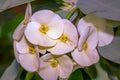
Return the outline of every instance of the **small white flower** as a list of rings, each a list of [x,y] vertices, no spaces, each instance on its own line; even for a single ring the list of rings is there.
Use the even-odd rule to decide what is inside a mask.
[[[40,58],[40,64],[39,75],[45,80],[57,80],[58,77],[65,78],[69,77],[69,76],[71,73],[73,69],[73,64],[70,58],[67,56],[66,55],[54,57],[54,56],[50,54],[47,54],[43,56]]]
[[[80,34],[80,38],[78,43],[78,47],[71,53],[73,58],[75,61],[76,62],[80,65],[83,66],[89,66],[98,62],[99,58],[98,51],[97,53],[96,47],[98,43],[98,34],[95,27],[92,26],[95,26],[90,23],[87,23],[83,20],[85,19],[81,19],[78,23],[78,26],[77,26],[79,34]]]
[[[78,39],[78,35],[76,27],[68,20],[62,19],[64,20],[62,20],[64,25],[63,28],[63,33],[62,34],[57,41],[57,44],[53,47],[47,50],[49,51],[53,54],[58,55],[64,54],[69,52],[73,50],[77,45]]]
[[[98,38],[99,36],[98,40],[99,40],[98,46],[104,46],[110,44],[112,41],[114,36],[114,32],[113,28],[109,26],[107,20],[103,18],[97,16],[93,14],[90,14],[88,15],[83,18],[86,22],[87,23],[89,24],[90,23],[94,25],[94,28],[95,26],[98,32]]]
[[[24,35],[21,40],[18,42],[19,41],[14,41],[14,48],[16,52],[15,55],[16,53],[16,57],[19,62],[23,68],[30,72],[33,72],[38,70],[39,66],[39,56],[36,52],[34,46],[30,44],[26,41]]]
[[[37,45],[45,47],[51,47],[55,45],[56,44],[56,40],[54,40],[58,38],[62,35],[63,31],[63,23],[61,18],[60,17],[60,16],[49,10],[41,10],[37,12],[32,15],[30,20],[32,21],[30,22],[29,22],[25,30],[25,35],[28,41],[35,45]]]

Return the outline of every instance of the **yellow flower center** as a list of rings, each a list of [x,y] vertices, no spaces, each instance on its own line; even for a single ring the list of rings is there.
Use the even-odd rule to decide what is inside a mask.
[[[97,31],[101,29],[98,28],[100,27],[95,25]]]
[[[41,27],[39,29],[40,32],[45,33],[48,31],[48,27],[44,25],[41,25]]]
[[[86,51],[88,47],[88,44],[86,43],[84,43],[82,47],[82,49]]]
[[[24,26],[25,24],[26,26],[29,20],[29,18],[25,18],[23,22]]]
[[[59,39],[60,41],[65,43],[68,39],[67,36],[63,34]]]
[[[57,67],[59,63],[56,59],[52,59],[50,62],[51,66],[53,67]]]
[[[35,54],[35,49],[34,48],[29,46],[29,53],[31,54]]]

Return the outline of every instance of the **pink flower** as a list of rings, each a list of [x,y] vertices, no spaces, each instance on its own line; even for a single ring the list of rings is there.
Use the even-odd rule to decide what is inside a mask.
[[[93,28],[94,26],[97,30],[98,34],[98,39],[99,41],[98,46],[102,46],[100,47],[110,44],[112,42],[114,35],[114,31],[112,27],[109,27],[111,26],[107,24],[109,24],[106,19],[99,17],[93,14],[89,14],[82,19],[86,20],[86,23],[90,23],[94,25]]]
[[[14,48],[16,56],[17,59],[23,68],[30,72],[33,72],[38,70],[39,66],[39,54],[37,53],[36,52],[34,45],[31,44],[27,41],[26,40],[24,36],[23,36],[21,40],[19,41],[14,41]]]
[[[79,42],[78,43],[78,47],[71,53],[73,58],[75,61],[77,63],[82,66],[89,66],[98,62],[99,58],[98,51],[97,53],[96,47],[98,43],[98,34],[95,27],[92,26],[95,26],[90,23],[87,23],[83,20],[85,19],[80,19],[79,23],[78,21],[78,26],[77,26],[79,34],[80,34]]]
[[[77,45],[78,39],[78,35],[76,27],[68,20],[63,19],[62,22],[63,20],[63,26],[64,24],[63,29],[63,33],[62,34],[57,41],[56,45],[53,47],[47,50],[49,51],[53,54],[58,55],[64,54],[69,52],[73,50]]]
[[[41,10],[37,12],[32,15],[30,21],[32,21],[28,23],[24,33],[25,33],[25,35],[28,41],[33,44],[36,45],[42,46],[45,47],[51,47],[56,45],[56,40],[54,40],[58,38],[62,35],[63,31],[63,23],[61,18],[60,17],[60,16],[49,10]]]
[[[65,55],[61,56],[54,56],[50,54],[47,54],[43,56],[40,58],[40,64],[39,75],[45,80],[57,80],[58,76],[62,78],[68,78],[71,73],[73,69],[73,64],[71,60],[68,56]]]

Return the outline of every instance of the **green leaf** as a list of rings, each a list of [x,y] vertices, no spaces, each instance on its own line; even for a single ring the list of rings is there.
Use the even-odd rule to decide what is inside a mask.
[[[94,79],[91,80],[109,80],[107,72],[101,68],[100,64],[96,64],[96,68],[98,73],[97,77]]]
[[[78,7],[86,14],[92,13],[102,17],[105,18],[113,20],[120,20],[120,6],[119,3],[120,5],[120,0],[114,0],[116,1],[112,0],[107,1],[109,0],[90,0],[92,1],[86,0],[78,0]]]
[[[33,76],[36,74],[32,72],[27,72],[25,79],[26,80],[33,80]]]
[[[1,32],[2,36],[4,36],[14,31],[15,29],[22,20],[23,20],[24,16],[21,14],[17,15],[16,17],[9,21],[4,24],[3,24]]]
[[[83,80],[83,76],[80,69],[78,69],[74,71],[70,76],[68,80]]]
[[[95,66],[93,64],[92,66],[85,68],[84,67],[85,72],[89,75],[91,79],[95,79],[97,76],[97,71]]]
[[[7,9],[20,5],[30,2],[35,1],[33,0],[0,0],[0,12],[1,12]]]
[[[6,69],[0,79],[1,80],[15,80],[15,79],[17,76],[19,72],[19,66],[16,60],[14,60],[10,66]]]
[[[120,70],[115,67],[109,62],[105,59],[101,57],[101,63],[105,70],[109,71],[113,74],[119,79],[117,80],[120,80]]]
[[[37,72],[35,75],[35,80],[43,80],[40,76],[40,74],[39,76]]]
[[[120,25],[117,30],[115,35],[118,36],[120,36]]]
[[[36,6],[33,10],[33,12],[35,12],[42,9],[48,9],[54,11],[58,11],[60,6],[59,4],[55,3],[51,2],[53,3],[47,3]]]
[[[118,36],[114,37],[114,38],[111,44],[108,45],[103,47],[98,47],[98,52],[99,50],[100,55],[107,59],[116,63],[120,64],[120,37]]]

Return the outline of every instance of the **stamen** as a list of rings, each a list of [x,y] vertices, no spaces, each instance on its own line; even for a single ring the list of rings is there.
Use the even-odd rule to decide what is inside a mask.
[[[100,30],[99,27],[100,26],[95,26],[96,28],[96,30]]]
[[[29,53],[31,54],[35,54],[35,49],[34,48],[29,46]]]
[[[82,47],[82,49],[86,51],[88,47],[88,44],[86,43],[84,43]]]
[[[24,26],[25,24],[26,26],[29,20],[29,18],[25,18],[23,22]]]
[[[68,39],[67,36],[63,34],[59,39],[60,41],[65,43]]]
[[[52,59],[50,62],[51,66],[53,67],[57,67],[59,63],[56,59]]]
[[[41,25],[41,27],[39,29],[40,32],[45,33],[48,31],[48,27],[44,25]]]

